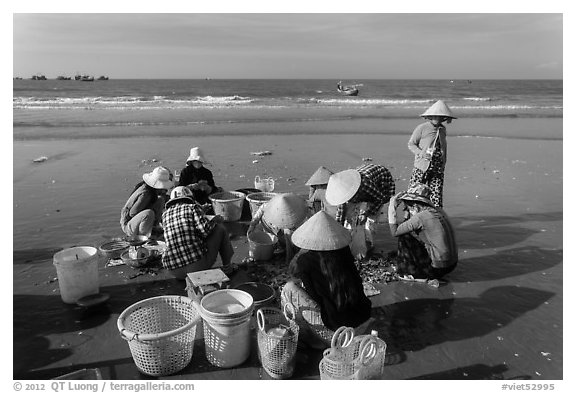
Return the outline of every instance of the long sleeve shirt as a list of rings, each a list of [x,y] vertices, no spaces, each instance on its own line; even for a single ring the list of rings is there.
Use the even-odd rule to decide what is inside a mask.
[[[443,268],[451,266],[458,262],[458,253],[453,228],[448,218],[442,210],[438,209],[426,209],[414,215],[399,225],[397,224],[389,224],[391,234],[396,237],[405,234],[410,233],[417,238],[424,244],[432,262],[432,266],[436,268]]]
[[[330,286],[327,277],[322,273],[318,254],[307,250],[300,250],[290,263],[289,270],[292,276],[301,280],[306,291],[315,302],[319,305],[323,322],[326,327],[332,330],[336,330],[340,326],[356,327],[362,323],[370,317],[371,309],[371,302],[364,294],[362,280],[352,260],[348,262],[346,278],[348,282],[347,287],[351,288],[355,287],[360,296],[355,304],[349,304],[343,307],[338,307],[330,290]],[[348,261],[339,261],[339,263],[345,263]]]
[[[381,209],[383,205],[389,202],[391,196],[395,194],[395,184],[392,176],[388,169],[381,165],[369,164],[364,164],[355,169],[361,174],[361,183],[359,188],[355,195],[351,198],[350,202],[358,203],[367,201],[368,205],[366,212],[366,216],[374,216]],[[336,220],[342,224],[345,219],[345,215],[346,203],[338,206],[336,214]]]
[[[447,152],[446,129],[443,125],[437,128],[430,122],[426,122],[417,126],[413,132],[408,142],[408,149],[415,155],[414,166],[422,171],[426,171],[430,164],[430,160],[427,160],[423,157],[427,149],[432,146],[438,132],[438,137],[436,143],[441,150],[442,156],[442,164],[445,165],[447,158]]]
[[[157,204],[158,196],[147,187],[146,184],[143,184],[131,194],[121,211],[120,223],[122,228],[135,216],[142,211],[148,209],[154,209]]]
[[[182,203],[176,203],[165,210],[162,216],[166,245],[166,249],[162,258],[162,264],[167,269],[176,269],[199,261],[207,252],[206,239],[214,227],[215,223],[208,220],[200,206],[196,204]]]
[[[203,204],[209,201],[208,196],[209,194],[215,192],[217,188],[215,184],[212,172],[208,169],[204,167],[196,168],[191,165],[187,165],[182,171],[180,175],[179,184],[177,185],[184,186],[188,186],[197,183],[201,180],[205,180],[211,188],[211,192],[209,193],[205,191],[201,190],[193,190],[194,197],[197,203]]]

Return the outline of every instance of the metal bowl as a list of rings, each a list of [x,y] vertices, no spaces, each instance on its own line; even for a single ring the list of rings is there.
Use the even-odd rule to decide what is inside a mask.
[[[125,239],[128,242],[130,246],[139,246],[145,243],[149,240],[149,237],[144,235],[133,235],[135,236],[130,236]]]
[[[130,245],[127,241],[123,240],[113,240],[102,244],[99,248],[100,252],[110,259],[115,259],[120,257],[122,253],[128,249]]]
[[[121,254],[121,258],[124,262],[127,265],[133,268],[138,268],[145,267],[148,263],[153,257],[152,255],[141,258],[131,258],[129,254],[129,249]]]

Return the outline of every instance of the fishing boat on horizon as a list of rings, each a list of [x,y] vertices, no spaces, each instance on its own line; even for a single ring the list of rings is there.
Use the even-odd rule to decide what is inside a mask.
[[[38,73],[38,74],[32,76],[31,79],[32,80],[47,80],[46,76],[42,74]]]
[[[337,85],[337,91],[341,93],[348,96],[356,96],[360,93],[357,87],[358,85],[343,86],[341,81],[339,81]]]
[[[87,75],[83,74],[76,74],[74,78],[75,80],[80,81],[95,81],[94,76]]]

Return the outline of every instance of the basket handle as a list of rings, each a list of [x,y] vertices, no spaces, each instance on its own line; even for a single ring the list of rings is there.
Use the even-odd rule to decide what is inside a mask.
[[[261,309],[258,309],[256,314],[257,318],[257,321],[259,329],[264,332],[265,322],[264,318],[264,314]]]
[[[296,312],[295,308],[292,303],[285,303],[284,308],[284,315],[289,323],[294,321],[296,316]]]
[[[331,347],[336,348],[347,347],[352,341],[354,337],[354,330],[349,327],[342,326],[337,329],[332,338],[331,343]]]
[[[367,366],[375,357],[377,353],[378,344],[376,338],[370,335],[365,337],[360,343],[359,354],[359,361],[363,366]]]
[[[133,332],[126,329],[122,329],[120,332],[122,338],[127,341],[131,341],[135,339],[138,339],[138,334]]]

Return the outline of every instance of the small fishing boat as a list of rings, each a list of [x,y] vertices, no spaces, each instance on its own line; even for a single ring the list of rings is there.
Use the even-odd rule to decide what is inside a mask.
[[[71,80],[71,77],[67,76],[57,76],[57,78],[55,79],[60,80]]]
[[[89,75],[81,74],[76,74],[74,78],[75,80],[80,81],[94,81],[94,77]]]
[[[337,91],[341,93],[348,96],[356,96],[360,93],[356,85],[348,86],[344,86],[342,85],[342,81],[340,81],[337,85]]]
[[[107,76],[101,76],[96,80],[100,80],[105,81],[109,80],[109,77]]]
[[[34,80],[47,80],[46,76],[42,74],[35,74],[37,75],[33,75],[31,79]]]

